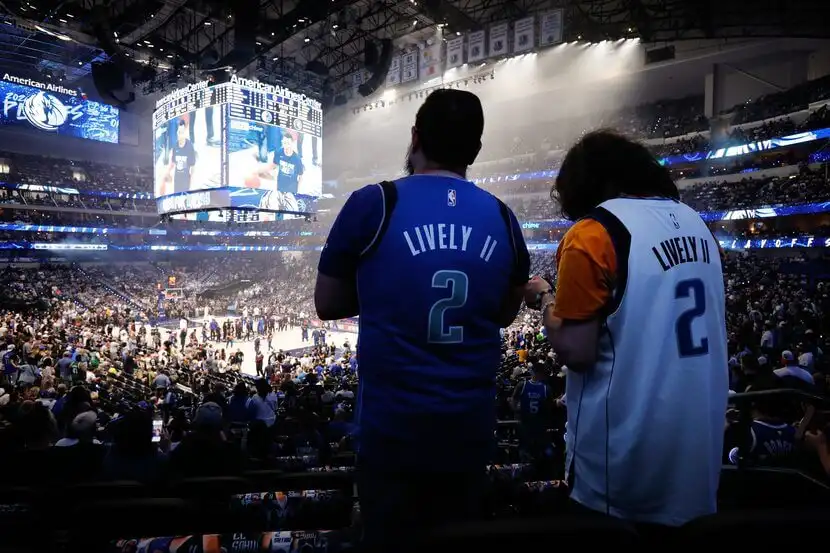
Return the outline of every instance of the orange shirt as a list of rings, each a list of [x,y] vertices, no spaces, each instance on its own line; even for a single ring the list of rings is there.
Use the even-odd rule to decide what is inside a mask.
[[[553,315],[559,319],[580,321],[593,319],[610,299],[615,286],[617,263],[615,250],[609,234],[599,222],[591,219],[579,220],[570,228],[564,237],[556,253],[557,269],[557,278],[556,293]]]

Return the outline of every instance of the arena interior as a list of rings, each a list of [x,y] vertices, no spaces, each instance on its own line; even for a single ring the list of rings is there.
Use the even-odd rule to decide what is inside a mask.
[[[824,0],[764,3],[649,0],[290,0],[218,2],[214,0],[6,1],[0,4],[0,204],[0,337],[4,368],[0,401],[0,544],[9,551],[229,552],[234,551],[361,551],[360,495],[354,484],[360,361],[357,350],[359,319],[321,322],[312,302],[318,257],[341,204],[359,187],[402,176],[414,115],[428,94],[441,87],[468,90],[482,99],[485,115],[483,146],[469,178],[505,202],[520,220],[535,274],[556,280],[556,249],[568,227],[550,193],[565,151],[586,132],[607,127],[644,143],[675,179],[684,202],[698,211],[721,246],[726,290],[730,388],[718,514],[684,530],[684,541],[727,551],[804,545],[830,521],[830,453],[827,442],[830,334],[830,149],[830,5]],[[435,536],[437,550],[522,550],[617,541],[643,549],[637,535],[605,522],[577,520],[565,513],[568,494],[564,473],[564,389],[568,373],[543,335],[538,312],[526,308],[503,334],[502,364],[493,368],[497,419],[485,522]],[[546,448],[524,448],[513,392],[541,366],[551,396]],[[755,420],[776,420],[790,437],[760,447],[749,432]],[[753,382],[785,372],[780,389],[752,393]]]

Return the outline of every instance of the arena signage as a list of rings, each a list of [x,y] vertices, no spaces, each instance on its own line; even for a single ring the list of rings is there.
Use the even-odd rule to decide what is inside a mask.
[[[79,94],[77,90],[69,88],[53,83],[46,83],[27,78],[21,77],[4,72],[3,81],[23,86],[25,86],[62,94],[73,97],[77,97]]]
[[[196,91],[202,90],[211,85],[210,81],[200,81],[200,82],[189,84],[182,88],[178,89],[156,101],[156,107],[157,109],[163,105]]]
[[[211,206],[211,194],[209,190],[204,192],[199,192],[187,193],[165,197],[158,199],[160,213],[178,212],[187,211],[193,211],[205,209]]]
[[[230,80],[231,84],[253,89],[283,97],[289,99],[297,101],[313,109],[321,110],[321,102],[308,97],[304,94],[295,92],[287,88],[277,85],[273,85],[254,80],[233,75]]]

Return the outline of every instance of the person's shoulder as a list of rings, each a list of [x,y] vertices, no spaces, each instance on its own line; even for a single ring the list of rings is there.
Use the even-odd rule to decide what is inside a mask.
[[[588,248],[592,245],[604,245],[611,242],[610,235],[602,223],[590,217],[586,217],[575,222],[568,230],[562,240],[562,247],[568,248],[569,247]]]

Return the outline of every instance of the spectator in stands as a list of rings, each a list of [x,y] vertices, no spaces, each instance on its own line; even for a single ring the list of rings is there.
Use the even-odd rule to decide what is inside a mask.
[[[812,376],[809,372],[799,365],[792,351],[788,350],[784,350],[781,355],[781,362],[783,366],[775,370],[774,374],[788,386],[797,389],[803,389],[812,390],[814,387],[814,381]]]
[[[233,444],[227,441],[223,430],[224,422],[222,408],[214,402],[202,403],[196,412],[192,425],[192,430],[171,453],[169,459],[170,470],[172,474],[183,477],[226,475],[238,475],[243,466],[241,451]]]
[[[276,420],[277,402],[278,402],[276,394],[274,394],[268,381],[264,379],[259,379],[255,382],[256,394],[250,398],[248,405],[249,415],[249,420],[263,422],[269,429],[275,424]]]
[[[555,296],[548,282],[536,276],[528,284],[526,303],[541,310],[548,339],[567,368],[567,470],[574,483],[570,496],[582,509],[664,528],[681,526],[690,520],[715,511],[728,391],[724,282],[719,253],[710,231],[695,211],[678,202],[679,194],[668,173],[644,147],[608,131],[587,134],[567,153],[553,191],[566,217],[579,222],[570,228],[557,252],[557,288]],[[655,348],[655,336],[665,337]],[[677,329],[666,338],[667,329]]]
[[[113,439],[112,444],[108,449],[103,461],[103,477],[112,480],[129,480],[150,483],[160,482],[163,476],[166,460],[164,455],[159,450],[157,444],[153,442],[153,421],[149,413],[138,410],[134,410],[110,423]]]
[[[369,552],[418,549],[411,527],[416,523],[422,536],[434,525],[471,516],[480,505],[483,466],[490,456],[495,422],[493,406],[494,379],[500,360],[500,328],[510,324],[518,312],[530,264],[519,224],[506,205],[466,180],[467,170],[479,153],[484,122],[480,99],[465,90],[439,89],[428,96],[416,115],[407,162],[409,176],[394,183],[367,186],[354,193],[338,215],[320,259],[315,296],[316,311],[321,319],[334,320],[359,314],[361,319],[360,350],[360,474],[358,483],[364,527],[364,545]],[[421,229],[438,229],[425,239]]]

